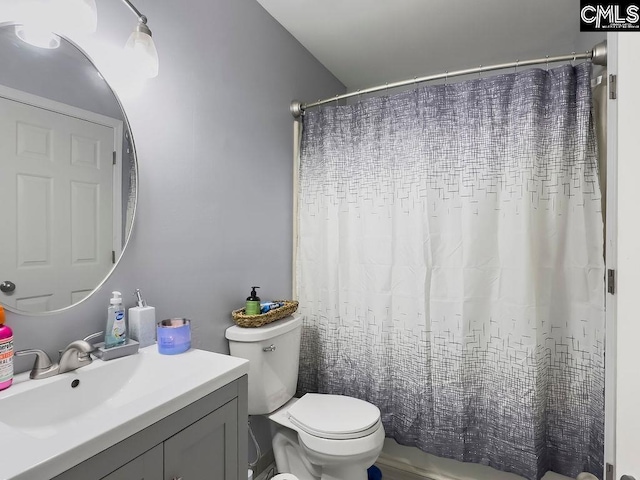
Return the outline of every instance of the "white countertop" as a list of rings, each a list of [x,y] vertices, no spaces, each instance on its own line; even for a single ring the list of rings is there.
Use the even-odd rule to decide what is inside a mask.
[[[97,359],[91,364],[75,371],[40,380],[30,380],[28,372],[15,376],[13,386],[0,393],[0,479],[47,480],[61,473],[201,398],[248,373],[249,361],[240,358],[194,349],[178,355],[158,355],[156,344],[140,350],[138,354],[105,362]],[[70,389],[73,379],[81,380],[77,389]]]

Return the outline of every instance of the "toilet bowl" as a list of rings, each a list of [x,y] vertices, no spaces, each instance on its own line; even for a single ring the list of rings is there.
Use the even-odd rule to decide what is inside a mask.
[[[315,394],[306,394],[300,399],[292,399],[285,406],[268,416],[277,426],[273,441],[273,448],[279,470],[293,473],[301,480],[367,480],[367,468],[374,463],[381,451],[385,436],[378,409],[370,403],[346,396]]]
[[[272,444],[278,471],[293,477],[273,477],[285,480],[367,480],[367,470],[376,460],[382,449],[385,435],[378,408],[366,401],[346,396],[310,393],[298,398],[293,397],[296,390],[302,320],[299,314],[256,328],[229,327],[226,331],[231,355],[250,360],[250,369],[248,377],[250,415],[266,415],[276,426]]]

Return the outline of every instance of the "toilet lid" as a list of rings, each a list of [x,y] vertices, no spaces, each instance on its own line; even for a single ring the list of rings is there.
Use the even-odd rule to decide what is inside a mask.
[[[368,435],[377,429],[380,419],[380,412],[377,407],[365,401],[350,397],[338,395],[316,394],[305,394],[302,398],[289,408],[288,412],[289,420],[296,426],[311,435],[328,439],[343,439],[360,438]]]

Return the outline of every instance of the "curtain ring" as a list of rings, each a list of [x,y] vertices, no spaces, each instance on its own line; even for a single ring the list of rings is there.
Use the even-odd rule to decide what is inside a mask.
[[[514,73],[517,73],[517,69],[519,65],[519,59],[516,59],[514,70]]]
[[[546,68],[548,72],[549,70],[549,55],[546,55]]]
[[[357,101],[360,102],[361,100],[361,89],[357,89]]]
[[[445,88],[448,84],[448,71],[445,71]]]
[[[336,107],[338,107],[339,94],[336,94],[335,97]]]
[[[574,65],[575,60],[576,62],[576,52],[574,51],[572,52],[573,58],[571,62],[571,66],[573,67]]]

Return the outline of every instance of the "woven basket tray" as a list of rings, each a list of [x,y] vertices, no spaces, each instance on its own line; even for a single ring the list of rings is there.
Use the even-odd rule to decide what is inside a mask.
[[[245,315],[245,309],[244,308],[232,311],[232,315],[235,323],[241,327],[245,327],[250,328],[259,327],[277,320],[281,319],[294,313],[298,307],[298,301],[274,300],[274,302],[284,303],[284,306],[271,310],[265,314],[251,315]]]

